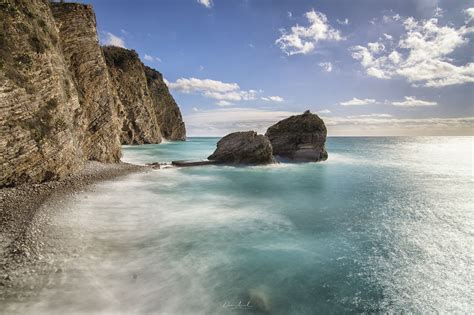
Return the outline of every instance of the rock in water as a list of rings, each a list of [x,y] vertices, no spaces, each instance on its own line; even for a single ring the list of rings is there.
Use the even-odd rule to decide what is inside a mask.
[[[273,149],[273,155],[292,160],[301,161],[323,161],[327,159],[328,155],[325,148],[325,143],[327,134],[327,130],[323,120],[308,110],[301,115],[292,116],[281,121],[270,127],[265,134],[271,142]]]
[[[237,164],[244,164],[253,165],[274,163],[274,159],[272,155],[272,147],[270,142],[264,135],[259,135],[254,131],[248,131],[246,132],[235,132],[227,135],[220,140],[217,144],[217,148],[212,155],[208,157],[208,159],[224,163]]]

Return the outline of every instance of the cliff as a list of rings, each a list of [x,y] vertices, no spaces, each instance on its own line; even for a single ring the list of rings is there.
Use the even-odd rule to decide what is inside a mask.
[[[127,144],[160,143],[163,138],[171,140],[185,140],[185,130],[180,111],[164,82],[161,73],[144,65],[135,51],[106,45],[103,50],[109,70],[123,106],[123,116],[121,142]]]
[[[71,3],[51,4],[45,0],[2,0],[0,4],[0,187],[61,178],[81,169],[85,160],[95,160],[103,162],[118,162],[121,156],[120,143],[159,143],[163,137],[171,139],[185,139],[185,130],[179,109],[163,82],[161,74],[144,66],[132,50],[122,54],[123,59],[117,60],[108,55],[107,64],[97,36],[95,15],[91,6]]]
[[[147,84],[156,114],[158,125],[160,126],[160,130],[163,137],[168,140],[186,140],[186,131],[180,110],[164,81],[161,73],[151,68],[145,66],[145,73],[147,80]]]
[[[71,74],[79,96],[80,110],[76,119],[79,126],[78,138],[79,144],[83,151],[84,158],[103,162],[118,162],[121,157],[119,135],[120,122],[117,114],[121,107],[117,94],[110,78],[103,54],[100,48],[97,33],[95,16],[91,6],[71,3],[57,4],[51,4],[51,8],[60,36],[60,44],[66,63]]]
[[[47,1],[29,0],[19,1],[7,0],[0,3],[0,181],[0,186],[17,184],[27,182],[37,182],[61,177],[81,168],[84,157],[79,143],[78,134],[79,127],[76,119],[81,112],[78,94],[74,82],[62,54],[58,31]]]

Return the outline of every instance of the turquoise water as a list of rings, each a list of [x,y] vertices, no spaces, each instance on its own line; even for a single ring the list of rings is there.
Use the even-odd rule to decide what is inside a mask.
[[[72,236],[70,242],[80,243],[83,251],[60,286],[48,289],[35,309],[51,312],[123,312],[183,314],[205,313],[218,314],[291,314],[383,312],[470,312],[474,310],[473,276],[474,212],[473,137],[414,137],[410,138],[328,138],[329,158],[327,162],[253,167],[210,166],[178,169],[163,169],[144,174],[135,174],[118,181],[100,184],[94,192],[86,194],[71,204],[69,210],[54,223],[67,226]],[[138,163],[205,158],[215,149],[216,138],[192,138],[185,142],[172,142],[159,145],[131,146],[124,147],[124,160]],[[251,299],[252,310],[231,310],[227,305],[246,304]]]

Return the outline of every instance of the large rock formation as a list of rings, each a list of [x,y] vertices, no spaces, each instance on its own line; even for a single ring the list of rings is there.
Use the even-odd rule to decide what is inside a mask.
[[[84,156],[78,140],[78,128],[76,120],[81,114],[79,99],[73,78],[69,72],[61,50],[58,31],[47,1],[37,0],[8,0],[0,2],[0,186],[29,182],[36,182],[61,177],[82,167]]]
[[[120,158],[120,137],[124,143],[159,143],[162,136],[172,139],[185,139],[185,130],[179,110],[166,87],[160,74],[144,67],[134,52],[121,53],[122,60],[112,59],[114,67],[108,67],[98,41],[95,17],[91,6],[67,3],[51,4],[46,0],[2,0],[0,4],[0,187],[60,178],[81,169],[85,160],[95,160],[103,162],[118,162]],[[116,90],[121,91],[120,99]]]
[[[244,164],[253,165],[274,163],[272,152],[272,147],[268,139],[264,135],[259,135],[254,131],[248,131],[246,132],[236,132],[229,134],[224,137],[217,143],[217,147],[215,151],[208,159],[223,163],[234,164]]]
[[[147,80],[147,84],[156,114],[156,118],[162,135],[166,140],[186,140],[186,131],[180,110],[174,99],[170,93],[164,81],[161,73],[149,67],[145,66],[145,73]]]
[[[123,107],[120,113],[122,119],[122,125],[121,142],[124,144],[134,144],[159,143],[163,140],[151,97],[147,85],[144,66],[135,51],[113,46],[106,46],[103,50],[109,70]]]
[[[78,92],[80,107],[80,111],[75,119],[78,126],[78,140],[83,151],[84,158],[104,162],[116,162],[120,160],[121,153],[119,135],[119,121],[117,115],[121,105],[111,81],[102,51],[98,44],[95,15],[91,6],[72,3],[56,4],[52,3],[51,8],[60,36],[60,45],[69,70],[73,77],[73,82]]]
[[[327,130],[323,120],[319,118],[316,114],[311,114],[309,110],[300,115],[292,116],[281,121],[270,127],[265,134],[271,142],[273,149],[273,155],[287,159],[301,161],[323,161],[327,159],[328,155],[325,148],[325,143],[327,134]]]
[[[123,119],[121,139],[122,143],[127,144],[160,143],[162,138],[173,140],[185,140],[185,130],[180,111],[164,82],[161,73],[143,65],[135,51],[117,47],[108,46],[103,48],[107,64],[123,106]]]

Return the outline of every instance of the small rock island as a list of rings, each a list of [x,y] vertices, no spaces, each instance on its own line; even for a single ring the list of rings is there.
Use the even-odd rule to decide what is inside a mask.
[[[254,165],[275,163],[277,159],[304,162],[317,162],[327,160],[328,156],[325,145],[327,130],[323,120],[318,116],[307,110],[301,115],[295,115],[280,121],[268,129],[265,135],[258,135],[255,131],[235,132],[227,135],[220,140],[217,144],[217,148],[213,154],[207,158],[217,163]]]
[[[245,132],[235,132],[227,135],[220,140],[217,144],[217,150],[207,159],[222,163],[233,164],[245,164],[249,165],[266,164],[270,164],[275,162],[273,157],[271,144],[267,137],[263,135],[259,135],[254,131],[249,131]]]
[[[323,120],[318,115],[313,114],[308,110],[301,115],[295,115],[280,121],[268,129],[265,135],[270,141],[272,145],[274,155],[280,158],[298,161],[311,161],[315,162],[327,160],[328,156],[325,146],[327,130]]]

